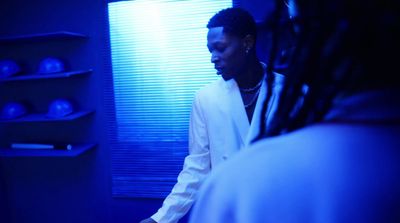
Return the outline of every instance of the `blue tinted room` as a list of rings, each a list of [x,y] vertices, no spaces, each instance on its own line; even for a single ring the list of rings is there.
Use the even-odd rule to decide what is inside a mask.
[[[196,91],[217,78],[207,45],[207,23],[210,17],[221,9],[234,6],[246,9],[252,14],[258,25],[258,56],[263,61],[267,61],[270,35],[260,25],[270,10],[273,1],[251,0],[216,1],[208,0],[189,0],[183,1],[155,0],[111,1],[67,0],[54,1],[2,0],[0,10],[0,66],[8,66],[2,71],[13,73],[0,76],[0,104],[3,116],[0,122],[0,223],[80,223],[139,222],[155,213],[173,186],[187,154],[189,116],[193,98]],[[188,222],[188,213],[179,221]]]

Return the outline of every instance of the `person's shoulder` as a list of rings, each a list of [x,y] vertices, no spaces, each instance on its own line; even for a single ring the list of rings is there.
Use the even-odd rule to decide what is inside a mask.
[[[300,166],[312,169],[305,160],[312,159],[314,150],[322,140],[315,140],[316,134],[323,135],[320,128],[316,126],[306,127],[306,128],[289,133],[280,136],[267,138],[254,142],[235,155],[229,160],[217,171],[214,172],[220,176],[216,176],[217,180],[221,177],[235,179],[245,176],[253,176],[256,178],[266,178],[278,176],[284,172],[288,173],[292,172],[289,169],[293,167],[297,168]],[[239,172],[244,174],[237,175],[238,171]],[[307,159],[303,159],[303,157],[307,157]],[[274,171],[267,171],[269,170],[276,170]]]
[[[196,92],[196,96],[199,97],[215,97],[218,92],[219,92],[225,88],[226,88],[226,82],[221,78],[219,78],[203,86]]]
[[[233,179],[246,175],[267,180],[278,177],[283,174],[288,176],[295,172],[300,176],[312,174],[319,176],[318,167],[323,167],[327,170],[331,170],[335,166],[335,162],[342,162],[350,165],[348,157],[354,157],[362,151],[368,151],[375,156],[381,156],[380,151],[374,148],[383,147],[389,149],[396,147],[396,138],[400,137],[400,133],[394,133],[393,129],[400,129],[399,124],[395,127],[391,126],[369,126],[349,124],[329,123],[311,125],[303,128],[280,136],[266,138],[255,142],[243,149],[229,160],[226,163],[221,169],[219,178],[225,175]],[[369,163],[366,158],[365,163]]]
[[[217,78],[219,79],[214,80],[200,88],[199,91],[206,91],[210,89],[217,88],[219,87],[224,80],[221,78]]]
[[[220,198],[229,198],[236,199],[237,203],[244,203],[238,200],[244,199],[250,203],[254,207],[266,207],[273,208],[273,203],[282,198],[280,193],[276,194],[276,192],[281,192],[286,189],[289,191],[296,190],[296,187],[304,183],[305,175],[310,174],[312,163],[308,162],[312,159],[308,157],[309,153],[302,153],[300,148],[296,146],[297,142],[304,133],[298,134],[290,134],[282,136],[269,138],[260,140],[246,147],[215,168],[205,183],[204,190],[210,191]],[[271,202],[263,201],[265,198],[269,198]],[[242,212],[245,210],[235,210]]]

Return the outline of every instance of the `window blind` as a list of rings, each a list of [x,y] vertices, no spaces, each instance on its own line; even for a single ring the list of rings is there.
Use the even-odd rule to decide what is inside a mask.
[[[108,4],[113,79],[114,117],[112,130],[110,134],[112,150],[112,169],[113,197],[146,197],[163,198],[168,194],[175,182],[188,150],[188,130],[190,111],[194,93],[201,87],[217,78],[206,45],[207,30],[206,25],[210,17],[220,10],[232,6],[232,1],[196,0],[173,1],[169,0],[137,0],[133,1],[112,2]]]

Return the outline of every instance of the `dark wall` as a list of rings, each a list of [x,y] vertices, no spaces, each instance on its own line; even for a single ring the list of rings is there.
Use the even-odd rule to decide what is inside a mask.
[[[270,55],[272,40],[271,27],[271,23],[274,19],[275,0],[234,0],[235,5],[239,7],[243,8],[247,10],[252,14],[256,21],[258,26],[257,49],[257,53],[260,60],[267,63]],[[289,49],[291,44],[290,36],[291,38],[290,28],[285,20],[285,15],[281,15],[280,22],[281,20],[281,25],[285,24],[285,26],[281,26],[281,28],[279,31],[279,36],[276,44],[283,49]],[[276,52],[279,54],[275,55],[281,60],[282,52]],[[284,72],[276,67],[275,71]],[[277,65],[281,65],[279,61]]]
[[[104,75],[108,72],[106,65],[108,59],[103,56],[107,54],[106,3],[102,1],[75,0],[61,1],[40,0],[35,2],[24,0],[7,0],[2,2],[0,10],[0,35],[5,36],[44,33],[59,31],[70,31],[88,35],[88,39],[58,40],[1,44],[0,58],[13,58],[22,64],[25,72],[32,73],[37,72],[39,61],[46,56],[55,56],[63,59],[70,70],[93,69],[91,74],[78,77],[49,80],[42,80],[7,83],[1,84],[0,99],[2,103],[9,100],[24,100],[30,103],[32,112],[46,112],[49,102],[53,99],[66,96],[76,103],[76,109],[95,109],[95,114],[70,122],[21,123],[5,124],[0,125],[1,134],[0,139],[3,146],[11,142],[19,141],[90,142],[97,143],[97,147],[77,157],[4,157],[0,158],[1,194],[1,207],[0,222],[111,222],[110,171],[110,156],[103,119],[102,92]]]

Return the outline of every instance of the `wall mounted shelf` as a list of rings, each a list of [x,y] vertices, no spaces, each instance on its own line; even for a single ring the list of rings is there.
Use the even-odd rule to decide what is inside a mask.
[[[92,69],[87,69],[89,70],[81,70],[65,72],[56,73],[44,74],[23,74],[18,76],[14,76],[1,79],[0,78],[0,82],[20,81],[28,80],[45,79],[65,78],[81,75],[88,74],[92,72]]]
[[[60,55],[64,52],[62,48],[69,48],[65,41],[73,41],[68,44],[80,44],[82,40],[86,40],[89,36],[79,33],[61,30],[60,31],[35,33],[31,34],[0,36],[0,47],[4,47],[8,52],[12,52],[14,47],[18,47],[16,51],[16,57],[23,54],[25,56],[31,54],[33,59],[36,51],[41,51],[45,52],[55,50],[60,46]],[[96,147],[96,144],[86,143],[72,143],[72,149],[45,149],[41,146],[39,150],[27,145],[19,145],[21,148],[16,149],[10,142],[7,142],[9,139],[0,135],[2,145],[8,145],[4,143],[9,143],[13,148],[0,148],[0,157],[75,157],[91,149]],[[46,123],[39,130],[34,126],[26,126],[28,131],[38,131],[44,135],[52,131],[53,125],[47,123],[62,122],[67,122],[72,121],[86,117],[94,113],[94,110],[78,110],[64,117],[58,118],[53,118],[47,117],[47,112],[35,113],[30,113],[18,118],[12,119],[0,119],[0,124],[5,124],[0,130],[4,127],[7,129],[7,125],[13,124],[38,123]],[[10,82],[32,81],[50,79],[57,79],[78,77],[92,73],[93,69],[75,70],[77,69],[64,72],[44,74],[40,73],[23,73],[13,76],[5,78],[0,78],[0,84],[6,84]],[[22,87],[22,91],[17,91],[20,96],[33,93],[27,91]],[[18,137],[17,128],[16,131],[9,134],[17,134],[16,140],[24,142],[23,137]],[[68,55],[78,48],[75,48],[76,45],[71,45],[73,48],[64,55]],[[34,105],[36,101],[40,101],[40,96],[38,93],[36,99],[31,99]],[[76,135],[76,142],[82,141],[76,133],[70,133]],[[85,125],[88,123],[74,123],[72,124]],[[3,94],[9,96],[13,95],[6,92]],[[12,100],[5,97],[4,101]],[[71,54],[69,59],[75,59]],[[55,92],[45,92],[51,95]],[[72,97],[70,94],[64,97]],[[11,87],[20,88],[16,85]],[[53,45],[48,44],[53,41]],[[32,85],[38,84],[31,82]],[[18,126],[24,128],[25,126]]]
[[[58,32],[40,33],[34,34],[18,35],[2,37],[0,39],[0,43],[18,43],[22,42],[39,41],[44,41],[60,39],[82,39],[87,38],[87,36],[82,34],[73,32],[65,31],[56,31]]]
[[[0,148],[0,157],[74,157],[78,156],[83,153],[96,147],[96,144],[90,143],[86,143],[84,144],[72,144],[72,146],[71,150],[49,149],[18,149],[4,148]]]
[[[37,114],[30,114],[14,119],[0,119],[0,123],[13,123],[32,122],[52,122],[67,121],[71,121],[88,115],[94,113],[94,111],[93,110],[89,110],[87,111],[78,111],[64,117],[58,118],[49,118],[44,114],[41,113]]]

